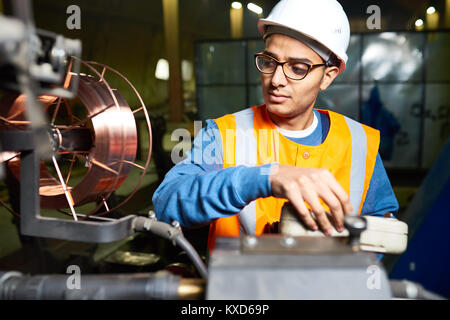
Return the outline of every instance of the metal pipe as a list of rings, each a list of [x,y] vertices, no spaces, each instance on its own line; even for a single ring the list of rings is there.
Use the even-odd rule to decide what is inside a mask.
[[[181,300],[197,300],[204,299],[206,282],[204,279],[192,279],[182,278],[179,285],[178,290],[178,298]]]
[[[205,281],[201,279],[184,279],[165,271],[154,273],[128,274],[96,275],[79,275],[78,283],[73,281],[74,274],[64,275],[39,275],[29,276],[13,271],[0,273],[0,300],[126,300],[148,300],[157,299],[161,300],[184,299],[200,299],[204,295]]]
[[[446,300],[446,299],[434,293],[427,290],[420,284],[405,280],[391,280],[389,281],[393,297],[403,299],[410,299],[433,300]]]

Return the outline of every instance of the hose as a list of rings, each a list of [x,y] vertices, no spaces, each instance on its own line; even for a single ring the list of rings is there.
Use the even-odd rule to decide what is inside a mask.
[[[207,279],[208,275],[207,268],[203,261],[196,251],[195,249],[183,235],[179,235],[181,236],[176,236],[175,240],[178,246],[185,251],[198,271],[202,278]]]
[[[207,267],[195,249],[184,236],[182,233],[181,228],[172,226],[164,222],[158,221],[154,218],[138,217],[133,221],[133,226],[134,230],[140,232],[145,231],[150,232],[154,234],[169,240],[175,245],[177,245],[186,252],[202,278],[207,279],[208,275]]]

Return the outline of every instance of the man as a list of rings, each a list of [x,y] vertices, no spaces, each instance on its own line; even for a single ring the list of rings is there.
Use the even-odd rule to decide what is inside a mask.
[[[259,20],[258,28],[265,41],[265,52],[255,54],[255,65],[261,73],[262,87],[265,104],[206,122],[206,126],[195,139],[193,148],[184,161],[176,165],[167,175],[153,196],[154,208],[158,219],[165,221],[177,220],[184,227],[210,224],[208,247],[212,250],[217,236],[238,236],[242,233],[260,235],[269,227],[279,221],[282,206],[286,201],[290,201],[307,227],[330,235],[333,227],[340,232],[344,230],[343,223],[345,214],[380,215],[398,210],[398,204],[378,153],[379,132],[334,112],[314,109],[314,105],[319,91],[326,89],[345,68],[350,33],[348,20],[340,4],[334,0],[282,0],[274,8],[268,18]]]

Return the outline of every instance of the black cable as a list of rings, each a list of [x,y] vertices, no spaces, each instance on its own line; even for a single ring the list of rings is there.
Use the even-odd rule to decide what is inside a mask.
[[[157,235],[169,240],[175,245],[177,245],[185,251],[198,271],[202,278],[207,279],[208,275],[207,268],[205,264],[195,249],[184,236],[180,228],[171,226],[167,223],[159,221],[153,218],[137,217],[133,222],[133,227],[135,231],[145,231],[150,232]]]
[[[208,275],[207,268],[203,261],[196,251],[195,249],[183,235],[175,236],[175,240],[178,246],[184,250],[185,250],[187,254],[198,271],[202,278],[207,279]]]

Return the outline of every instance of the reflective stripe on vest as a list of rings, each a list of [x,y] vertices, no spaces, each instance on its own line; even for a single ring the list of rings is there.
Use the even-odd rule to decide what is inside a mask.
[[[249,108],[235,114],[236,126],[235,157],[235,165],[256,166],[257,164],[257,143],[253,133],[253,122],[254,114],[253,110]],[[241,233],[254,235],[256,223],[256,206],[255,201],[251,201],[239,214],[239,229]]]
[[[350,131],[352,148],[351,158],[350,181],[350,202],[354,209],[353,215],[358,215],[359,205],[363,197],[365,174],[367,147],[367,140],[365,132],[361,124],[349,118],[345,117],[346,122]]]

